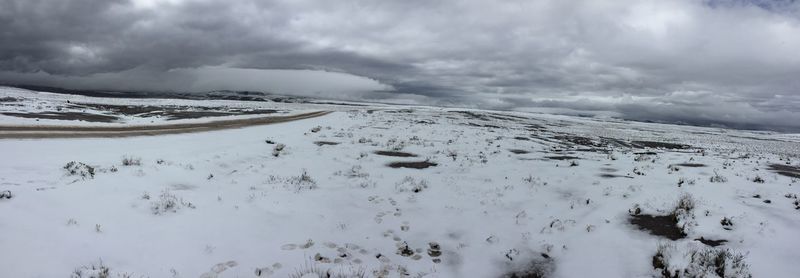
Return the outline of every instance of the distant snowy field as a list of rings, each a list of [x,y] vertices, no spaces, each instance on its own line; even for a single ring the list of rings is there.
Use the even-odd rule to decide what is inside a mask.
[[[389,106],[347,106],[261,102],[155,100],[188,106],[218,106],[253,109],[273,109],[285,114],[308,110],[336,111],[321,117],[271,125],[198,133],[129,138],[0,140],[0,277],[118,277],[328,277],[476,277],[659,277],[680,272],[681,277],[796,277],[800,272],[800,169],[800,137],[793,135],[510,112]],[[2,111],[38,112],[73,102],[144,105],[154,100],[100,99],[2,89],[0,99],[7,98]],[[62,124],[83,125],[94,123],[1,116],[0,125]],[[121,121],[102,125],[164,122],[155,118],[120,116]]]

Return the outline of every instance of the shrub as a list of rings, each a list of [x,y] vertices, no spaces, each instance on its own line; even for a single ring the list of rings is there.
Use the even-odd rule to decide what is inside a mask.
[[[752,276],[749,271],[749,267],[744,261],[744,255],[733,252],[727,249],[718,249],[705,247],[697,249],[693,248],[685,250],[679,250],[672,244],[662,244],[658,248],[652,259],[652,264],[655,270],[660,271],[661,276],[666,278],[681,277],[714,277],[737,278],[751,278]]]
[[[690,226],[694,224],[694,219],[695,217],[693,211],[695,208],[695,200],[689,194],[685,194],[680,197],[676,206],[673,210],[671,214],[675,219],[678,225],[683,231],[685,233],[687,232]]]
[[[151,210],[153,214],[157,215],[161,215],[170,212],[176,213],[181,207],[186,207],[194,209],[195,207],[191,202],[187,202],[170,193],[168,190],[163,190],[159,198],[151,202]]]
[[[715,174],[711,177],[710,178],[710,182],[715,183],[722,183],[727,182],[727,178],[718,174],[715,170],[714,173]]]
[[[272,154],[275,158],[276,157],[280,156],[281,152],[285,149],[286,146],[284,144],[280,143],[277,143],[273,149]]]
[[[305,189],[308,190],[312,190],[317,188],[317,184],[315,180],[309,175],[304,168],[302,172],[299,176],[290,177],[288,183],[294,186],[294,191],[299,192]]]
[[[140,166],[141,164],[141,159],[127,156],[124,156],[122,160],[122,165],[125,166]]]
[[[80,162],[72,161],[64,165],[63,169],[67,171],[67,175],[72,176],[79,176],[83,179],[89,178],[90,179],[94,178],[95,174],[95,168],[86,164]]]
[[[11,191],[7,190],[3,190],[5,191],[0,191],[0,199],[9,199],[13,198]]]

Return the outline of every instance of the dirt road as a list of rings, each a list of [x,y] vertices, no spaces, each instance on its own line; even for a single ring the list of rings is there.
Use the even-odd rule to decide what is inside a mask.
[[[319,111],[288,116],[275,116],[243,119],[225,120],[202,123],[170,124],[162,125],[138,126],[103,127],[59,126],[0,126],[0,139],[28,139],[51,138],[83,138],[102,137],[106,138],[115,137],[148,136],[209,131],[279,123],[304,119],[322,116],[331,113],[330,111]]]

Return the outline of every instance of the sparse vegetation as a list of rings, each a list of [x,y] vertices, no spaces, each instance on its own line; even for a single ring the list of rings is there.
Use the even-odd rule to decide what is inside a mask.
[[[295,192],[299,192],[305,190],[312,190],[317,188],[317,183],[308,173],[305,168],[300,175],[289,178],[288,183],[292,185]]]
[[[0,191],[0,199],[9,199],[13,198],[13,195],[10,190],[2,190],[4,191]]]
[[[710,182],[715,183],[722,183],[727,182],[727,178],[714,171],[714,175],[710,177]]]
[[[194,209],[196,207],[191,203],[179,198],[168,190],[164,190],[159,196],[159,198],[151,202],[151,212],[156,215],[161,215],[169,212],[176,213],[180,208],[185,207]]]
[[[141,164],[141,159],[139,158],[127,156],[124,156],[122,160],[122,165],[125,166],[140,166]]]
[[[284,150],[286,146],[280,142],[273,147],[272,155],[275,157],[279,157]]]
[[[95,168],[81,162],[71,161],[62,168],[67,171],[67,175],[72,176],[78,176],[84,179],[90,179],[94,178],[95,174]]]
[[[749,267],[744,260],[744,255],[733,252],[727,249],[707,248],[688,248],[684,250],[680,250],[673,244],[661,244],[658,248],[652,259],[653,268],[664,278],[688,277],[710,277],[733,278],[751,278]]]

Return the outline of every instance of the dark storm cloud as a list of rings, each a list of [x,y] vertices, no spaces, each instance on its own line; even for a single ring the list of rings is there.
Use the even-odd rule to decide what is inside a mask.
[[[800,4],[790,0],[566,1],[310,1],[117,0],[113,1],[70,0],[56,1],[27,0],[0,0],[0,81],[113,89],[201,90],[258,88],[331,97],[504,109],[540,107],[609,111],[624,118],[733,126],[784,125],[800,129],[800,122],[785,120],[800,118],[798,99],[800,84]],[[324,76],[306,71],[286,72],[273,69],[320,70],[337,73]],[[322,79],[339,87],[321,84]],[[366,78],[343,77],[347,74]]]

